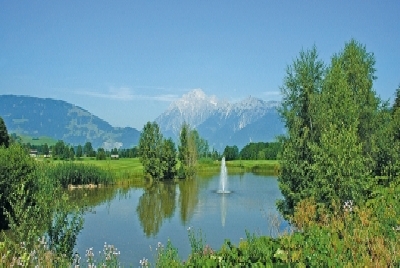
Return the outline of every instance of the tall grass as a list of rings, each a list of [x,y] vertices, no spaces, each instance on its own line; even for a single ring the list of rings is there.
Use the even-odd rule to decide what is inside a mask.
[[[63,162],[53,165],[49,165],[46,170],[46,174],[49,178],[55,182],[60,183],[61,187],[66,187],[69,185],[86,185],[90,184],[97,185],[101,184],[103,185],[107,185],[115,183],[115,178],[112,172],[93,165],[85,164],[70,162]]]

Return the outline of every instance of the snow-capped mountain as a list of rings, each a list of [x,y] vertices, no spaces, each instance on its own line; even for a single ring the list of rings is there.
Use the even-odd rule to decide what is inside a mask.
[[[172,103],[169,108],[156,119],[156,121],[159,125],[162,131],[170,136],[174,136],[178,135],[183,122],[187,122],[191,127],[195,128],[209,118],[209,116],[221,106],[216,97],[214,96],[208,96],[200,89],[196,89],[184,95],[178,100]]]
[[[183,122],[187,122],[192,128],[196,128],[201,136],[207,140],[211,146],[218,150],[223,150],[226,145],[237,145],[240,149],[249,142],[268,141],[272,141],[276,136],[284,133],[284,126],[276,110],[280,102],[272,101],[264,101],[258,98],[250,97],[236,103],[232,103],[220,101],[214,96],[207,96],[201,89],[196,89],[186,94],[179,100],[171,104],[168,110],[159,116],[156,120],[160,127],[164,135],[177,139],[181,127]]]

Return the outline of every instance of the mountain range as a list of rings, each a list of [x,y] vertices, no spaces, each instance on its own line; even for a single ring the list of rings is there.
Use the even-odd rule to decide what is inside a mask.
[[[232,103],[218,99],[214,96],[208,96],[199,88],[184,95],[178,100],[172,103],[168,109],[154,120],[158,123],[164,136],[173,138],[177,142],[181,125],[185,122],[198,131],[201,137],[207,140],[210,146],[219,151],[223,150],[226,145],[237,145],[240,149],[249,142],[272,141],[276,136],[285,133],[284,126],[277,112],[279,102],[273,101],[265,101],[253,97],[249,97],[239,102]],[[106,149],[119,148],[130,148],[137,145],[141,132],[134,128],[128,127],[120,128],[111,126],[110,124],[80,107],[61,100],[13,95],[0,95],[0,115],[4,120],[9,133],[14,133],[33,137],[46,136],[58,140],[63,140],[72,145],[84,144],[89,140],[95,148],[102,147]]]
[[[121,128],[112,127],[110,124],[94,115],[82,108],[61,100],[56,100],[48,98],[41,98],[25,96],[7,95],[0,95],[0,115],[4,120],[9,133],[15,133],[19,135],[23,135],[35,137],[45,136],[50,137],[56,140],[62,140],[72,145],[84,145],[87,141],[91,142],[94,148],[102,147],[109,149],[123,147],[131,147],[137,144],[140,134],[138,130],[129,127]]]
[[[265,101],[251,96],[239,102],[233,103],[218,100],[215,96],[208,96],[200,89],[196,89],[184,95],[181,99],[171,104],[169,108],[155,120],[159,125],[161,130],[164,135],[177,139],[181,125],[185,122],[198,131],[200,136],[207,140],[210,146],[218,150],[223,150],[226,145],[236,145],[241,148],[250,142],[269,141],[273,141],[277,135],[285,134],[284,125],[279,116],[277,109],[279,102],[275,101]]]

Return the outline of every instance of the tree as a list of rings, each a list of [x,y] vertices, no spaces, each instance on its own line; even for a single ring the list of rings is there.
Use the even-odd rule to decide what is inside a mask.
[[[65,141],[60,140],[54,145],[53,150],[53,156],[54,158],[67,159],[69,158],[69,149],[64,142]]]
[[[50,153],[49,147],[47,143],[46,142],[43,146],[42,150],[44,155],[49,155]]]
[[[318,130],[319,136],[316,142],[309,146],[314,157],[313,162],[311,165],[312,180],[304,182],[304,188],[301,194],[301,198],[304,198],[313,196],[317,203],[322,203],[329,207],[334,201],[343,204],[346,200],[361,201],[364,195],[365,185],[368,176],[367,159],[363,154],[363,146],[361,138],[359,134],[360,120],[358,116],[359,110],[357,106],[357,93],[352,90],[346,79],[346,74],[341,65],[340,58],[333,57],[332,62],[324,82],[323,88],[321,93],[318,97],[318,108],[319,112],[315,115],[315,126]]]
[[[330,66],[325,71],[322,63],[318,61],[313,50],[305,54],[301,54],[300,59],[296,61],[285,77],[283,91],[284,99],[280,112],[286,123],[288,135],[282,139],[283,145],[280,163],[281,171],[278,181],[285,200],[278,202],[278,207],[286,216],[293,213],[293,208],[303,199],[313,197],[318,204],[329,208],[333,203],[340,204],[347,200],[360,201],[370,197],[374,186],[380,179],[376,177],[389,173],[393,175],[395,154],[390,150],[390,117],[386,107],[376,95],[372,88],[372,83],[375,78],[374,59],[373,54],[366,51],[365,47],[351,39],[340,53],[333,56]]]
[[[198,137],[198,133],[191,130],[189,125],[187,123],[183,123],[180,133],[180,144],[178,147],[178,158],[180,161],[180,172],[183,176],[188,178],[193,177],[196,172],[197,157],[198,153],[197,151],[196,136]]]
[[[98,148],[96,156],[97,161],[98,160],[106,160],[106,153],[104,149],[105,148]]]
[[[156,180],[171,179],[175,176],[174,171],[174,164],[176,164],[176,154],[174,145],[172,140],[164,140],[158,125],[155,121],[154,123],[148,122],[144,127],[142,131],[140,136],[138,150],[138,154],[144,170],[144,174]]]
[[[366,47],[353,39],[351,41],[345,44],[343,51],[336,56],[342,69],[344,78],[346,81],[349,88],[354,94],[355,104],[358,110],[357,116],[360,122],[358,129],[358,135],[362,144],[364,158],[369,159],[368,166],[370,170],[376,170],[377,163],[376,154],[378,150],[376,143],[378,130],[381,126],[378,125],[377,118],[377,113],[380,101],[372,87],[373,86],[373,82],[376,78],[375,73],[375,59],[373,53],[367,52]]]
[[[177,154],[176,150],[175,145],[171,138],[163,140],[163,144],[162,149],[161,160],[163,168],[163,175],[165,179],[170,179],[174,178],[177,172],[176,165],[177,165],[176,154]]]
[[[92,152],[94,152],[91,142],[86,142],[83,149],[84,154],[88,157],[93,157],[94,155],[94,153]]]
[[[237,146],[235,145],[233,146],[226,146],[224,150],[223,155],[224,155],[226,160],[228,161],[232,160],[236,160],[239,159],[239,151]]]
[[[74,160],[75,158],[75,151],[73,147],[71,146],[69,149],[69,158],[70,160]]]
[[[77,158],[81,158],[83,155],[83,149],[81,145],[78,145],[77,147],[76,156]]]
[[[313,154],[311,150],[311,145],[316,142],[316,138],[318,134],[314,124],[317,106],[316,99],[321,90],[325,71],[324,63],[318,59],[318,53],[314,46],[311,50],[300,52],[300,56],[287,68],[284,80],[284,84],[281,89],[283,100],[279,109],[280,114],[285,123],[287,131],[287,135],[282,138],[282,148],[280,164],[280,174],[278,178],[279,185],[285,200],[278,201],[278,208],[286,216],[292,214],[295,206],[305,195],[308,191],[308,182],[312,183],[314,180],[311,168],[314,163]]]
[[[5,146],[7,148],[9,146],[10,138],[8,134],[8,132],[4,121],[1,116],[0,119],[0,146]]]

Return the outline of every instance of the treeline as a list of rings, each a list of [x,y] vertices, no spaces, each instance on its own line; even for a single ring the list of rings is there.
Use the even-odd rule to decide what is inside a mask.
[[[229,161],[232,160],[276,160],[281,149],[281,142],[252,142],[244,146],[240,152],[236,145],[232,146],[226,146],[224,150],[222,155],[226,157],[224,158]]]

